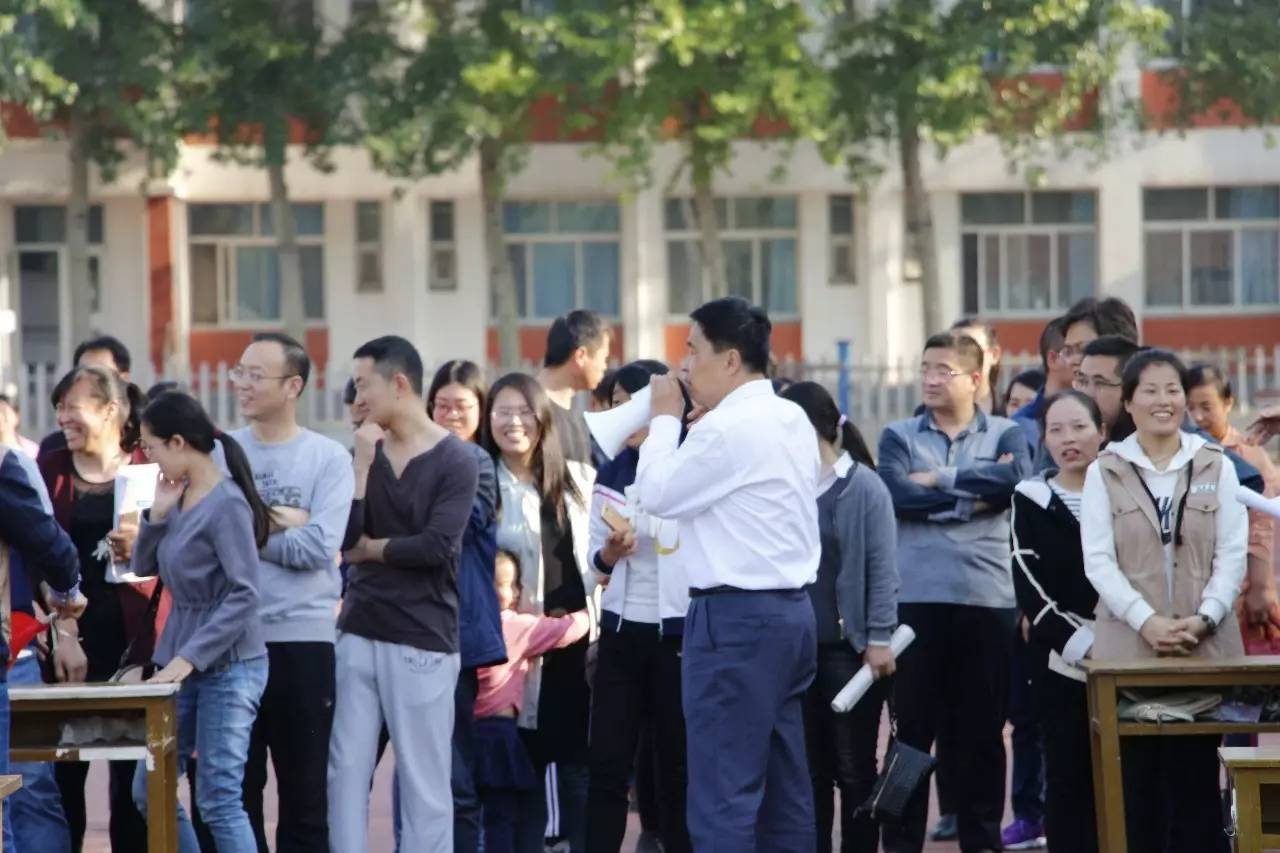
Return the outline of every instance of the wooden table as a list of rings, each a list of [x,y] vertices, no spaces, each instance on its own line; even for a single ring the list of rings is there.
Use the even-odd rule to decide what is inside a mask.
[[[1121,853],[1127,849],[1121,768],[1120,737],[1280,732],[1280,722],[1234,723],[1215,721],[1198,721],[1191,723],[1143,723],[1117,720],[1117,702],[1119,690],[1127,688],[1158,688],[1168,690],[1208,689],[1213,690],[1249,685],[1280,686],[1280,656],[1259,656],[1233,659],[1165,658],[1124,661],[1082,661],[1088,675],[1088,695],[1095,799],[1100,850]]]
[[[22,787],[22,779],[21,775],[0,775],[0,800],[7,798]]]
[[[1219,756],[1228,771],[1234,793],[1237,853],[1259,853],[1264,849],[1280,848],[1280,749],[1274,748],[1219,748]]]
[[[148,846],[150,853],[169,853],[178,849],[176,810],[178,769],[176,697],[180,684],[87,684],[10,687],[9,693],[11,710],[10,761],[21,762],[116,760],[141,760],[148,767]],[[95,718],[125,720],[138,734],[120,740],[79,745],[62,745],[62,729],[65,724]]]

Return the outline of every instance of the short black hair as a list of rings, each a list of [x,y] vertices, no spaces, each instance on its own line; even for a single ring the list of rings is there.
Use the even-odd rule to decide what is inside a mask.
[[[544,366],[549,368],[564,365],[578,348],[595,349],[604,344],[610,329],[598,313],[584,309],[576,309],[555,320],[548,331]]]
[[[923,351],[934,349],[949,349],[954,351],[963,359],[970,363],[975,371],[981,373],[984,365],[984,354],[981,346],[972,336],[948,332],[931,335],[924,344]]]
[[[1205,363],[1197,363],[1190,367],[1187,374],[1186,389],[1187,393],[1197,388],[1207,386],[1213,387],[1221,400],[1226,401],[1234,399],[1233,389],[1229,379],[1218,367]]]
[[[772,325],[764,309],[752,305],[740,297],[724,297],[706,303],[693,311],[690,317],[700,328],[704,336],[716,352],[732,349],[738,352],[744,366],[753,373],[767,375],[770,362],[770,339]]]
[[[424,368],[420,355],[414,346],[405,338],[393,335],[387,335],[372,340],[359,347],[353,355],[354,359],[368,358],[372,360],[376,371],[389,381],[397,374],[405,375],[414,394],[420,397],[423,391]]]
[[[669,368],[661,362],[649,359],[642,359],[627,364],[617,370],[613,377],[613,388],[620,387],[630,395],[634,395],[649,385],[651,377],[657,375],[665,375],[669,373]]]
[[[1063,318],[1063,331],[1064,335],[1073,324],[1087,321],[1099,336],[1115,335],[1129,339],[1136,344],[1141,341],[1134,313],[1127,303],[1117,297],[1110,297],[1100,300],[1089,296],[1075,303]]]
[[[1117,335],[1106,335],[1095,339],[1086,345],[1083,351],[1083,357],[1097,356],[1106,357],[1113,357],[1117,359],[1116,374],[1122,376],[1130,359],[1143,348],[1131,339]]]
[[[596,387],[589,392],[592,398],[606,406],[610,405],[618,371],[614,369],[608,369],[602,376],[600,381]]]
[[[185,392],[182,386],[179,382],[171,380],[162,380],[153,384],[145,393],[145,397],[148,402],[157,398],[162,394],[172,392]]]
[[[110,353],[118,371],[122,373],[127,373],[131,371],[131,356],[129,350],[118,338],[108,335],[103,335],[83,341],[75,348],[73,356],[73,365],[78,365],[81,358],[85,353],[100,350],[104,350]]]
[[[1094,424],[1100,431],[1104,429],[1103,416],[1095,399],[1083,392],[1072,389],[1067,389],[1054,394],[1046,400],[1036,418],[1042,437],[1046,432],[1046,427],[1047,416],[1054,405],[1060,401],[1068,399],[1076,400],[1085,408]]]
[[[255,334],[252,338],[252,343],[265,342],[281,345],[284,355],[286,367],[290,375],[295,375],[301,378],[304,390],[308,382],[311,369],[311,361],[304,346],[294,338],[282,332],[263,332]]]
[[[1132,401],[1136,389],[1140,382],[1142,373],[1148,368],[1155,365],[1167,365],[1176,371],[1184,391],[1188,388],[1188,371],[1181,359],[1171,351],[1157,348],[1146,348],[1132,357],[1125,366],[1122,376],[1122,399],[1126,402]]]
[[[1042,366],[1047,375],[1048,369],[1048,356],[1050,352],[1060,350],[1065,344],[1065,327],[1064,323],[1065,317],[1057,317],[1047,323],[1040,336],[1038,345]]]

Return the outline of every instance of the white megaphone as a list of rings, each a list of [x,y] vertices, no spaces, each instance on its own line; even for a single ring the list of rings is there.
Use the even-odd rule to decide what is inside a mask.
[[[611,460],[624,449],[627,439],[636,432],[648,425],[650,418],[651,389],[646,386],[633,395],[630,400],[619,406],[600,412],[586,412],[585,418],[590,433],[603,453]]]

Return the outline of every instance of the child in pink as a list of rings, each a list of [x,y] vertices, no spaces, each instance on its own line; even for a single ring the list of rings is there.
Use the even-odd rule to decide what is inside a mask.
[[[518,732],[516,721],[523,706],[525,683],[531,660],[553,649],[567,647],[580,640],[589,630],[589,617],[585,610],[566,615],[553,616],[518,613],[514,608],[519,598],[519,572],[516,558],[508,552],[498,551],[494,575],[508,660],[502,664],[479,669],[474,734],[476,785],[483,807],[486,853],[514,853],[515,830],[520,817],[521,805],[530,792],[541,788]]]

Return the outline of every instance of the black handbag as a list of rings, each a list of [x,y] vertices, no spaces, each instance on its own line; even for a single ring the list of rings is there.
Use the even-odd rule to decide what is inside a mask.
[[[157,578],[153,592],[149,599],[142,630],[129,642],[120,659],[117,670],[108,679],[108,683],[127,684],[134,684],[146,681],[157,671],[156,665],[149,661],[142,663],[131,663],[135,648],[141,639],[150,640],[155,637],[155,621],[163,590],[163,581]]]
[[[912,797],[927,784],[935,765],[935,758],[928,753],[905,744],[898,739],[896,714],[891,694],[888,705],[891,727],[891,738],[883,763],[882,769],[867,800],[857,810],[875,820],[897,820],[902,818]]]

